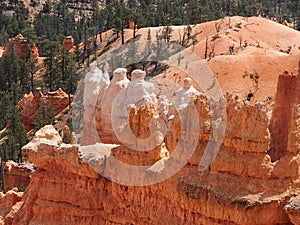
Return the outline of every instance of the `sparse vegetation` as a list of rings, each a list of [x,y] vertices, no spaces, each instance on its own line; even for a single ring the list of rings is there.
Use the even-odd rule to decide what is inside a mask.
[[[290,53],[292,49],[292,47],[290,46],[288,46],[287,49],[283,50],[284,49],[280,49],[280,52],[287,53],[285,54],[290,54]]]
[[[237,22],[235,25],[235,27],[241,29],[242,27],[242,22]]]
[[[212,36],[212,41],[214,41],[219,38],[220,38],[220,35],[218,34],[214,34],[216,35]]]
[[[36,117],[34,122],[36,129],[37,130],[48,124],[53,124],[55,119],[55,113],[52,106],[51,105],[47,105],[43,102],[42,102],[36,114]]]
[[[253,81],[255,90],[256,92],[259,88],[259,80],[260,76],[256,70],[254,68],[253,73],[250,73],[247,71],[246,70],[242,76],[244,78],[248,77]]]

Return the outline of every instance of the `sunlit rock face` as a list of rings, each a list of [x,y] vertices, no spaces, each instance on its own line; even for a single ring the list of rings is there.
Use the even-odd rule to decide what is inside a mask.
[[[277,92],[275,98],[275,103],[273,108],[270,126],[270,130],[272,135],[270,150],[270,154],[273,160],[275,161],[286,155],[290,152],[298,152],[299,148],[298,144],[299,136],[299,131],[296,124],[299,123],[299,115],[300,93],[300,76],[293,76],[285,73],[280,75],[278,79]]]
[[[102,95],[104,91],[108,86],[110,82],[109,77],[107,70],[108,68],[105,66],[103,71],[99,69],[96,62],[95,62],[90,65],[90,69],[87,73],[85,77],[83,87],[84,85],[83,104],[83,112],[84,110],[83,117],[83,133],[80,139],[80,145],[86,145],[95,144],[96,142],[100,142],[99,135],[98,137],[95,121],[95,108],[97,104],[97,99],[98,95]]]
[[[145,81],[144,79],[146,75],[145,71],[139,70],[134,70],[131,74],[131,81],[128,85],[126,92],[126,103],[127,105],[141,103],[141,100],[146,102],[148,101],[157,102],[156,96],[154,92],[154,85],[150,82]]]
[[[4,190],[7,191],[13,188],[16,188],[25,189],[28,185],[30,181],[30,176],[31,174],[34,170],[34,164],[28,162],[19,164],[15,162],[9,160],[9,161],[5,163],[5,169],[4,167],[5,177],[4,186]]]
[[[97,102],[93,112],[99,116],[94,123],[98,138],[103,137],[101,125],[105,123],[103,115],[110,115],[113,129],[109,128],[106,141],[111,144],[96,143],[83,146],[62,143],[62,139],[52,126],[46,126],[36,133],[32,141],[23,148],[24,155],[37,165],[37,169],[32,175],[31,182],[24,196],[24,204],[17,212],[13,220],[14,225],[41,224],[140,224],[144,225],[155,224],[209,224],[233,224],[246,225],[261,224],[265,225],[298,223],[298,200],[291,197],[299,195],[299,175],[300,158],[297,137],[299,117],[299,104],[292,104],[287,139],[287,148],[278,160],[273,160],[269,154],[272,135],[270,131],[271,113],[265,103],[248,104],[229,94],[224,95],[226,107],[220,110],[226,112],[226,128],[223,141],[214,131],[219,129],[218,100],[214,100],[193,88],[189,79],[183,89],[178,89],[176,102],[172,104],[163,96],[156,96],[153,91],[153,85],[144,80],[144,71],[135,71],[132,75],[132,81],[128,82],[125,69],[118,69],[110,84],[94,95],[93,102]],[[144,178],[153,178],[163,173],[179,146],[180,154],[192,141],[196,140],[195,152],[183,168],[172,176],[155,184],[144,186],[133,186],[111,181],[113,177],[108,176],[108,168],[114,160],[135,166],[149,166]],[[132,171],[118,171],[118,167],[113,167],[115,174],[125,174],[129,180],[137,178]],[[207,148],[208,144],[222,140],[220,149]],[[209,165],[205,170],[199,171],[204,154]],[[111,105],[108,110],[100,104]],[[282,103],[276,99],[274,105]],[[117,143],[110,143],[117,137]],[[288,80],[292,78],[281,78]]]
[[[114,71],[112,80],[106,89],[98,95],[96,108],[95,109],[95,117],[97,132],[99,136],[102,143],[119,143],[119,142],[113,131],[112,118],[111,116],[113,104],[116,99],[122,90],[126,89],[128,85],[129,81],[126,76],[127,70],[123,68],[119,68]]]
[[[188,106],[192,99],[196,98],[199,94],[199,93],[192,85],[192,80],[189,78],[185,78],[184,81],[184,86],[185,87],[181,88],[175,92],[176,99],[175,106],[176,108],[180,109],[184,108]]]
[[[13,221],[13,219],[16,215],[18,211],[22,205],[23,204],[22,200],[23,192],[17,192],[13,190],[11,190],[6,193],[7,194],[0,193],[0,224],[3,225],[11,225]]]
[[[127,79],[126,75],[127,69],[119,68],[114,71],[112,80],[107,88],[103,90],[103,93],[99,94],[95,114],[98,134],[102,143],[109,143],[120,144],[120,147],[114,149],[112,153],[117,159],[127,163],[134,160],[134,164],[141,165],[152,164],[163,157],[162,149],[163,139],[163,135],[161,131],[161,124],[159,120],[158,107],[153,84],[144,80],[145,72],[140,70],[134,70],[131,75],[131,82]],[[138,151],[132,152],[132,149],[137,150],[146,150],[144,151]]]

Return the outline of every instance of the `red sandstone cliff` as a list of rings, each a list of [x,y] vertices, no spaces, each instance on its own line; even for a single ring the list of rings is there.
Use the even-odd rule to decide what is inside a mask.
[[[300,103],[300,76],[292,76],[287,74],[279,75],[278,84],[278,90],[275,97],[275,105],[272,114],[272,119],[270,125],[270,131],[272,132],[271,147],[271,151],[270,153],[273,160],[277,160],[284,155],[289,152],[298,152],[299,148],[297,145],[299,138],[298,139],[299,131],[297,125],[298,121],[297,121],[299,114],[298,110],[298,106]]]
[[[94,145],[79,149],[79,146],[63,144],[58,132],[51,126],[46,126],[37,132],[32,142],[23,148],[24,154],[39,167],[32,175],[31,182],[24,195],[24,203],[14,219],[14,225],[40,224],[136,224],[140,225],[147,224],[238,224],[242,225],[262,224],[266,225],[277,224],[287,224],[291,222],[298,224],[295,215],[299,214],[295,203],[289,201],[293,196],[298,195],[300,190],[299,175],[300,156],[298,148],[294,148],[299,115],[298,105],[293,107],[289,132],[287,136],[288,150],[276,161],[272,162],[268,152],[271,140],[270,127],[270,113],[265,105],[261,103],[251,105],[242,103],[227,94],[226,98],[227,110],[227,125],[224,142],[218,155],[209,168],[203,172],[199,172],[198,167],[212,127],[206,118],[210,118],[207,102],[203,96],[199,96],[195,101],[199,112],[200,123],[204,124],[194,155],[183,169],[170,178],[160,183],[142,187],[121,185],[99,175],[105,173],[114,153],[118,147],[111,145],[99,145],[101,150]],[[175,115],[171,133],[171,137],[178,135],[179,126],[173,126],[177,119]],[[155,108],[148,107],[142,114],[151,116],[155,115]],[[129,160],[136,161],[131,153],[122,151],[122,156]],[[176,138],[165,142],[170,146],[175,146]],[[97,167],[93,169],[87,162],[98,162]],[[275,108],[280,108],[281,101],[275,103]],[[151,176],[160,174],[157,169]],[[165,167],[161,163],[160,170]],[[150,174],[144,174],[145,178]]]
[[[13,219],[23,203],[22,200],[23,192],[20,192],[18,193],[14,191],[8,191],[6,194],[0,193],[0,224],[3,225],[11,225]]]
[[[29,163],[19,164],[12,161],[8,161],[5,165],[5,186],[4,188],[6,192],[12,188],[17,187],[23,189],[25,189],[28,185],[30,181],[30,176],[31,174],[34,170],[34,165]]]

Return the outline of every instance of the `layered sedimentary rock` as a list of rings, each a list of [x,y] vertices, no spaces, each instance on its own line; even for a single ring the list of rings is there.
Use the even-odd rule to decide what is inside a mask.
[[[97,85],[94,86],[95,94],[92,104],[102,103],[105,92],[109,93],[110,89],[116,88],[116,93],[125,91],[125,95],[118,96],[113,104],[121,110],[106,109],[91,107],[90,113],[101,113],[94,122],[94,130],[98,129],[96,133],[102,135],[104,120],[101,116],[111,113],[116,121],[114,135],[110,127],[107,128],[106,144],[95,143],[94,134],[90,135],[88,127],[83,135],[89,143],[78,145],[64,144],[58,132],[51,126],[45,126],[38,132],[30,143],[23,147],[23,154],[37,166],[37,170],[32,174],[31,182],[24,195],[24,203],[14,218],[13,225],[40,224],[50,225],[59,224],[134,224],[139,225],[158,224],[203,224],[208,225],[212,224],[267,225],[298,223],[299,216],[298,198],[291,198],[300,194],[299,170],[300,158],[298,142],[300,114],[298,98],[294,98],[293,103],[289,108],[288,120],[285,149],[281,149],[278,160],[273,160],[269,152],[273,142],[272,135],[283,135],[272,131],[283,124],[280,116],[274,124],[274,115],[281,114],[285,109],[280,97],[276,97],[273,114],[265,103],[250,104],[228,94],[220,99],[214,99],[192,89],[191,83],[177,92],[177,103],[171,104],[163,97],[156,98],[151,84],[143,80],[144,74],[139,70],[131,83],[125,82],[128,87],[112,86],[112,83],[97,93]],[[284,76],[279,81],[287,84],[295,77]],[[185,162],[181,170],[174,169],[181,161]],[[109,142],[118,136],[118,145]],[[225,134],[221,126],[225,119],[226,125]],[[147,142],[151,136],[155,142]],[[280,94],[282,86],[278,85]],[[140,151],[147,146],[146,151]]]
[[[43,92],[42,94],[41,89],[37,88],[35,91],[34,96],[31,92],[27,95],[26,93],[24,96],[20,101],[19,104],[18,104],[21,109],[21,113],[22,121],[27,131],[33,128],[34,126],[34,122],[36,113],[39,107],[43,97]]]
[[[231,136],[227,134],[225,143],[216,159],[212,164],[209,170],[201,174],[198,170],[199,158],[203,153],[205,141],[199,143],[194,156],[189,163],[181,172],[159,184],[143,187],[133,187],[114,183],[96,173],[86,161],[97,158],[100,166],[99,172],[105,172],[105,162],[109,160],[110,155],[101,154],[97,148],[80,158],[78,154],[78,146],[61,144],[61,139],[58,134],[51,126],[47,126],[38,132],[32,142],[23,148],[24,152],[38,167],[37,171],[33,173],[31,183],[24,197],[24,204],[13,224],[131,224],[278,224],[284,224],[290,221],[283,208],[291,196],[295,194],[295,188],[299,186],[298,180],[299,155],[282,159],[276,163],[272,163],[266,151],[267,144],[257,145],[255,150],[251,144],[248,149],[241,150],[238,144],[229,141]],[[255,125],[267,131],[269,126],[265,122],[266,116],[259,106],[241,106],[238,113],[245,114],[249,113],[262,117],[256,121]],[[240,120],[239,127],[235,134],[243,143],[251,142],[259,139],[262,142],[268,140],[268,136],[256,137],[245,137],[239,131],[249,127],[250,121]],[[111,151],[115,148],[104,146]],[[230,135],[234,135],[232,130]]]
[[[55,91],[50,92],[49,91],[45,97],[45,104],[47,105],[51,105],[56,114],[62,111],[67,107],[70,105],[73,100],[73,96],[71,95],[69,95],[60,88]]]
[[[146,73],[140,70],[134,70],[131,75],[131,83],[126,77],[126,69],[118,68],[114,73],[113,78],[108,87],[98,96],[97,105],[95,112],[95,118],[98,134],[102,143],[108,143],[120,144],[120,146],[112,150],[111,154],[119,160],[126,163],[133,162],[134,165],[151,165],[163,157],[167,152],[165,148],[162,148],[164,135],[161,131],[164,125],[160,120],[158,107],[153,84],[144,80]]]
[[[278,82],[278,90],[275,97],[275,103],[272,115],[270,126],[270,130],[272,134],[271,144],[271,148],[270,153],[273,160],[277,160],[288,152],[288,149],[291,149],[291,145],[297,144],[298,140],[294,139],[289,139],[291,129],[293,129],[295,133],[295,124],[294,123],[296,118],[291,117],[297,117],[297,112],[298,104],[300,104],[300,76],[292,76],[287,74],[279,75]],[[296,136],[299,134],[295,134]],[[297,150],[297,148],[294,149]]]
[[[19,164],[12,161],[8,161],[5,165],[5,183],[4,181],[5,187],[4,186],[5,191],[11,190],[9,189],[16,187],[19,189],[25,189],[28,185],[30,181],[30,176],[31,174],[34,170],[34,165],[29,163]]]
[[[208,99],[200,94],[194,101],[198,110],[201,126],[199,138],[194,155],[180,172],[158,184],[139,187],[119,184],[111,181],[109,176],[103,177],[99,174],[107,175],[108,165],[114,156],[117,146],[100,144],[87,146],[83,148],[76,145],[69,145],[63,144],[57,131],[51,126],[47,126],[38,132],[31,143],[25,146],[23,150],[26,156],[37,165],[38,169],[33,173],[31,182],[24,196],[24,203],[15,218],[13,224],[138,224],[242,224],[287,224],[296,220],[289,216],[286,205],[291,197],[298,194],[299,186],[299,173],[300,157],[297,151],[291,152],[275,162],[271,162],[271,158],[268,154],[270,141],[269,122],[269,113],[263,104],[250,105],[242,103],[230,96],[226,96],[227,108],[227,127],[223,144],[219,153],[208,169],[200,173],[198,169],[200,159],[210,138],[212,126],[208,119],[212,116],[209,109]],[[155,170],[148,176],[159,175],[160,170]],[[158,166],[162,171],[167,164],[167,158],[165,163]],[[173,123],[171,130],[182,129]],[[297,121],[298,116],[294,112],[293,117]],[[176,144],[169,142],[170,146],[176,146]],[[133,165],[136,159],[131,157]],[[127,151],[122,155],[130,155]],[[175,143],[178,139],[172,139]],[[175,115],[173,121],[177,120]]]
[[[287,151],[290,152],[298,152],[300,149],[300,102],[299,104],[295,104],[293,107],[291,115],[291,121],[289,130],[288,135]]]
[[[124,90],[128,85],[129,81],[126,76],[127,70],[122,68],[119,68],[114,71],[113,77],[108,87],[104,90],[102,94],[98,95],[97,102],[95,109],[95,117],[97,133],[99,136],[102,143],[116,143],[114,144],[120,143],[118,139],[115,135],[113,131],[112,116],[111,118],[113,104],[116,99],[122,90]]]

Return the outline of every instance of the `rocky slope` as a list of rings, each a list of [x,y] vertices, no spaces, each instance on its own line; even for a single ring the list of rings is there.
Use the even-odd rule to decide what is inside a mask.
[[[299,46],[300,32],[270,20],[260,17],[251,17],[247,18],[236,16],[230,18],[228,17],[218,20],[192,26],[192,36],[196,37],[197,42],[193,45],[191,39],[188,43],[190,51],[198,55],[200,59],[204,59],[206,46],[207,42],[207,58],[205,61],[214,73],[224,93],[229,92],[237,96],[241,99],[245,99],[250,89],[254,94],[254,101],[263,101],[270,97],[274,99],[276,92],[278,77],[284,70],[294,74],[298,73],[297,63],[299,59],[300,50]],[[150,29],[152,42],[156,40],[156,32],[161,33],[164,27],[151,27],[151,28],[140,28],[137,33],[139,41],[146,41]],[[182,71],[171,68],[164,75],[175,83],[182,84],[183,79],[186,75]],[[180,38],[183,34],[187,26],[172,26],[171,42],[179,43]],[[249,75],[257,73],[259,75],[258,84],[258,89]],[[126,30],[125,35],[128,41],[132,36],[132,30]],[[231,54],[229,50],[230,46],[233,46],[234,50]],[[216,25],[220,26],[217,32]],[[192,62],[187,66],[193,66]]]

